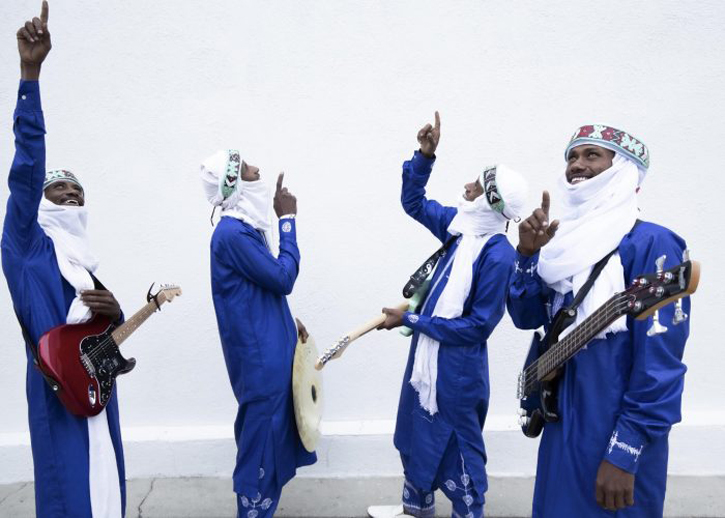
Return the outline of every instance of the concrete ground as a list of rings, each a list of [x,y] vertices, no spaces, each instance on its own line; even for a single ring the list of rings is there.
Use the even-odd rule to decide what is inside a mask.
[[[211,478],[157,478],[129,480],[126,518],[230,518],[235,516],[235,501],[230,480]],[[367,506],[398,503],[403,479],[395,477],[345,479],[298,477],[286,486],[276,516],[283,517],[364,517]],[[725,477],[673,477],[669,479],[665,516],[673,518],[725,517]],[[490,477],[489,490],[486,495],[486,515],[492,517],[518,517],[529,516],[533,479],[508,477],[504,478]],[[33,483],[0,484],[0,517],[29,518],[34,516]],[[450,516],[450,505],[442,494],[437,494],[438,516]]]

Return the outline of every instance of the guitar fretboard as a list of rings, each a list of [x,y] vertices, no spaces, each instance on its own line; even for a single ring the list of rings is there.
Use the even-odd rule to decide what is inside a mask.
[[[151,300],[131,317],[115,330],[111,334],[117,346],[119,346],[149,318],[158,308],[156,302]],[[157,298],[158,298],[159,305],[167,301],[164,294],[160,293]]]
[[[525,371],[525,379],[524,394],[529,395],[537,384],[555,371],[560,367],[599,333],[624,314],[630,299],[626,294],[617,294],[610,299],[602,306],[584,320],[560,341],[554,344],[536,360],[529,365]]]

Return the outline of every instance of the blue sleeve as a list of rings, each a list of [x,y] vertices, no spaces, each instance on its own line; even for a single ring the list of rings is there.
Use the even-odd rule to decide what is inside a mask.
[[[3,230],[3,246],[6,251],[20,255],[29,248],[30,244],[44,234],[37,221],[38,209],[43,193],[43,185],[45,177],[45,127],[41,105],[39,85],[38,81],[21,81],[19,89],[16,109],[14,115],[15,153],[8,180],[10,195],[8,200]]]
[[[484,259],[479,270],[475,287],[472,291],[473,298],[470,313],[464,316],[453,318],[433,317],[406,312],[403,317],[403,325],[428,336],[446,345],[454,345],[468,346],[484,343],[488,338],[502,317],[505,310],[505,301],[508,282],[513,270],[513,262],[510,257],[491,254]]]
[[[628,325],[633,342],[633,362],[628,388],[623,396],[622,409],[606,449],[605,460],[631,473],[636,473],[640,455],[649,442],[665,436],[673,425],[681,420],[681,399],[686,368],[682,361],[685,344],[689,333],[689,320],[673,326],[675,304],[671,303],[659,309],[659,322],[668,328],[667,333],[647,337],[647,330],[652,326],[652,317],[642,320],[629,319]],[[665,270],[681,263],[684,243],[671,233],[664,235],[650,236],[646,248],[642,247],[633,259],[631,270],[633,276],[655,272],[655,259],[666,254]],[[683,310],[690,316],[690,300],[688,296],[683,301]]]
[[[280,233],[280,250],[278,258],[274,257],[262,242],[240,232],[242,238],[228,239],[225,252],[235,270],[252,282],[267,290],[280,295],[289,295],[292,291],[299,271],[300,255],[296,240],[296,228],[294,219],[284,219],[279,221]]]
[[[516,256],[514,272],[511,279],[507,301],[507,309],[516,327],[520,329],[537,329],[549,322],[549,316],[546,305],[548,301],[550,290],[543,282],[538,275],[537,268],[539,257],[539,251],[531,256],[525,256],[516,251]]]
[[[425,187],[429,179],[435,158],[426,158],[420,151],[416,151],[412,159],[403,163],[402,187],[401,202],[406,213],[427,228],[442,242],[447,241],[447,228],[451,221],[457,213],[457,209],[443,206],[438,202],[425,199]]]

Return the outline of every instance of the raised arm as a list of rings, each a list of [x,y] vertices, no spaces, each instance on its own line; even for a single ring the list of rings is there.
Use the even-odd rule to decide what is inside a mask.
[[[541,207],[534,210],[531,216],[519,224],[519,243],[517,247],[514,273],[511,279],[510,287],[507,299],[507,309],[516,327],[522,329],[536,329],[548,322],[549,316],[545,305],[551,290],[545,286],[538,275],[537,270],[540,249],[548,243],[555,234],[559,223],[557,219],[549,225],[549,217],[550,197],[548,191],[543,191]]]
[[[278,177],[274,202],[274,208],[277,216],[281,218],[279,222],[280,248],[279,258],[275,258],[260,239],[248,233],[246,229],[231,231],[214,250],[215,254],[223,256],[235,271],[261,287],[276,294],[287,295],[291,293],[299,271],[300,255],[296,240],[296,226],[295,219],[291,217],[297,213],[297,200],[283,185],[284,172]]]
[[[215,249],[214,253],[223,257],[229,265],[240,275],[264,289],[280,295],[288,295],[292,292],[299,270],[300,255],[296,242],[295,219],[284,219],[279,221],[280,235],[280,250],[279,257],[275,258],[265,246],[261,240],[257,239],[243,230],[234,231],[219,244],[224,249]]]
[[[48,30],[48,2],[43,2],[40,17],[27,22],[16,32],[21,65],[21,80],[18,94],[17,105],[14,115],[15,155],[11,168],[8,181],[10,196],[8,200],[3,232],[3,245],[6,250],[18,254],[22,253],[33,240],[43,235],[37,221],[38,206],[43,195],[43,185],[45,173],[45,129],[38,82],[41,66],[51,48],[50,34]]]
[[[447,227],[457,212],[455,208],[445,207],[433,200],[428,200],[425,196],[425,187],[430,176],[435,159],[435,153],[440,137],[440,115],[435,111],[435,127],[428,124],[419,131],[417,137],[420,144],[420,150],[415,152],[413,158],[403,163],[403,179],[401,201],[405,212],[426,227],[441,241],[445,242],[447,238]]]

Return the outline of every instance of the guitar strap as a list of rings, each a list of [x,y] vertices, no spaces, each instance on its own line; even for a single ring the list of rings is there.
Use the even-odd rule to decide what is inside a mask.
[[[37,345],[35,344],[30,335],[29,331],[21,319],[16,309],[15,311],[16,317],[21,328],[24,340],[33,358],[33,362],[45,380],[54,392],[57,392],[60,388],[57,382],[43,371],[40,366],[40,362]],[[106,290],[103,284],[90,271],[89,274],[93,280],[95,289]]]
[[[409,280],[403,288],[403,296],[406,298],[411,298],[420,288],[433,270],[440,259],[446,255],[448,250],[453,243],[457,240],[458,236],[456,235],[448,239],[441,248],[440,248],[432,255],[411,275]]]
[[[582,302],[611,257],[618,251],[618,246],[595,264],[587,280],[576,295],[572,303],[567,309],[571,309],[576,310]],[[630,232],[636,228],[642,220],[637,219]]]
[[[40,367],[40,363],[38,354],[37,345],[32,340],[28,330],[20,318],[19,314],[15,311],[17,320],[20,325],[25,342],[33,357],[33,362],[45,380],[54,392],[57,392],[60,388],[57,382],[52,378],[45,374],[45,373]]]

